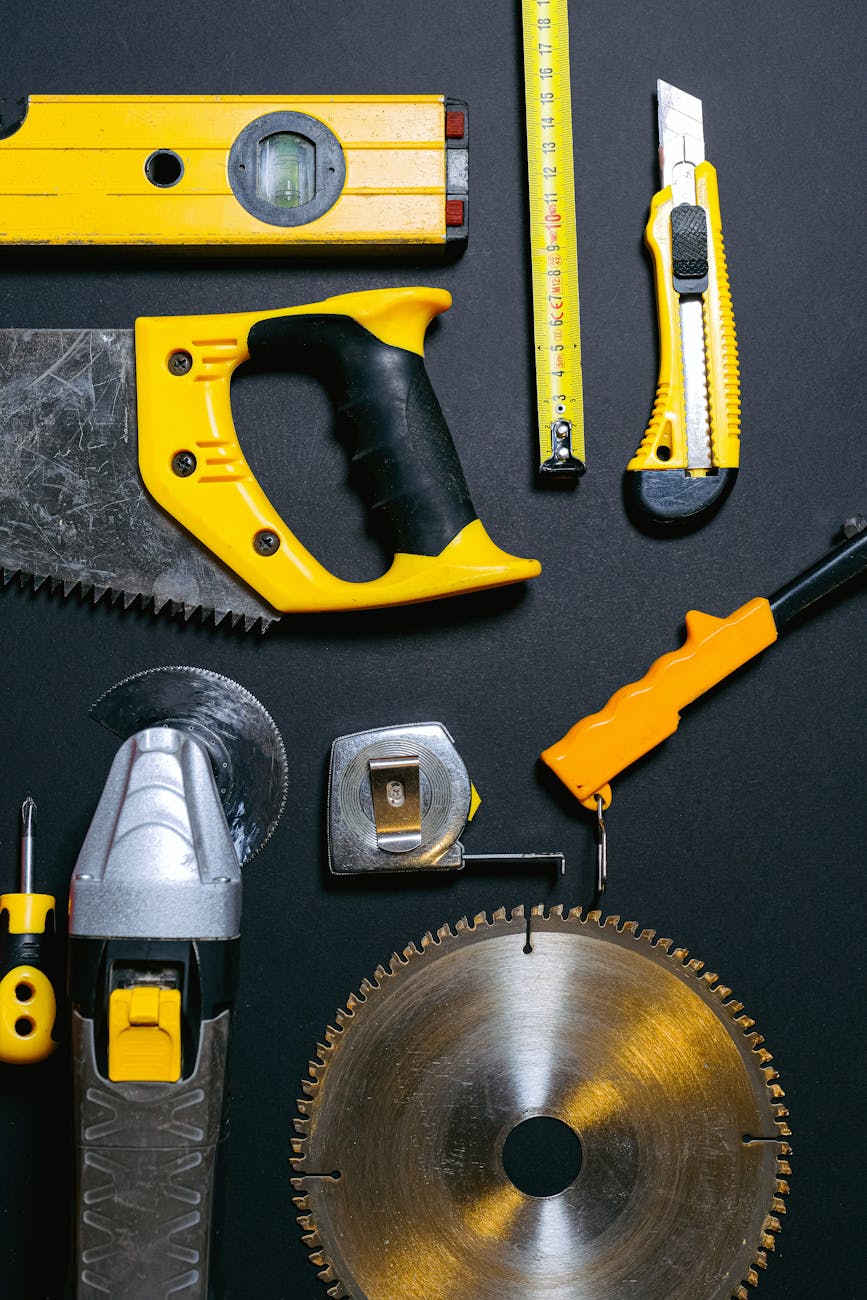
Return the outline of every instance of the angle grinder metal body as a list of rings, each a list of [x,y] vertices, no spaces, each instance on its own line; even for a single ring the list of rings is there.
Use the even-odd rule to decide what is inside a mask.
[[[260,704],[229,680],[194,668],[149,672],[123,683],[95,706],[96,717],[116,729],[133,731],[116,755],[72,876],[70,895],[70,993],[77,1160],[74,1279],[75,1297],[148,1300],[180,1294],[199,1300],[220,1295],[216,1244],[219,1154],[226,1137],[226,1076],[230,1026],[237,979],[241,913],[241,863],[273,830],[285,790],[285,756],[278,732]],[[247,797],[248,820],[241,826],[237,815],[248,784],[257,785],[260,801]],[[279,796],[263,822],[250,812],[265,813],[262,789]],[[162,715],[168,725],[149,725]]]

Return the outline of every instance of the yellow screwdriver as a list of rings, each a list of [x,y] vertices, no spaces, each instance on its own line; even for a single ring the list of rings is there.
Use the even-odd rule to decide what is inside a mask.
[[[52,1036],[57,1012],[56,999],[50,975],[54,955],[56,928],[56,903],[53,895],[33,892],[33,855],[36,803],[28,796],[21,807],[20,864],[20,892],[0,895],[0,1061],[16,1064],[40,1062],[52,1053],[57,1044]]]

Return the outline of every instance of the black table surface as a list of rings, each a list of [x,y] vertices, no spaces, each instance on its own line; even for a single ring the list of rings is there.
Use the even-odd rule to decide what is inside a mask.
[[[288,1161],[298,1083],[327,1021],[378,963],[429,928],[499,905],[588,901],[594,853],[591,821],[540,774],[537,753],[681,639],[688,608],[725,615],[752,596],[770,592],[824,552],[843,519],[867,508],[867,325],[863,249],[867,92],[863,69],[867,11],[851,2],[572,4],[571,46],[589,472],[575,492],[543,492],[536,484],[519,11],[517,3],[441,6],[407,0],[112,5],[6,1],[0,55],[4,93],[446,93],[471,103],[471,228],[468,252],[451,266],[422,260],[237,261],[3,257],[0,267],[0,326],[129,326],[136,315],[277,307],[382,285],[438,284],[454,293],[454,307],[430,332],[426,364],[453,432],[480,517],[507,550],[541,558],[544,574],[525,588],[372,614],[286,618],[264,638],[9,588],[1,594],[0,858],[4,888],[15,880],[17,806],[27,792],[39,803],[38,884],[62,896],[116,745],[87,718],[88,705],[115,680],[154,664],[195,663],[237,678],[266,704],[284,734],[290,761],[290,797],[279,832],[246,875],[240,988],[232,1057],[233,1111],[225,1228],[231,1294],[266,1299],[322,1295],[294,1222]],[[862,1295],[865,781],[864,587],[862,582],[688,712],[677,735],[618,782],[610,815],[611,875],[607,909],[671,936],[704,960],[742,998],[774,1054],[791,1109],[794,1175],[784,1231],[758,1293],[768,1299]],[[742,476],[720,516],[685,540],[649,540],[624,517],[620,476],[644,429],[658,376],[653,284],[641,234],[657,181],[655,83],[660,76],[703,99],[708,155],[717,166],[742,365]],[[333,737],[372,726],[432,718],[447,724],[485,801],[465,840],[468,851],[565,848],[567,878],[496,869],[346,888],[328,879],[324,856],[325,771]],[[43,1067],[0,1069],[0,1292],[18,1300],[62,1295],[71,1193],[68,1063],[64,1050]],[[256,465],[268,465],[288,519],[315,554],[349,578],[375,576],[383,562],[350,489],[324,394],[309,380],[243,376],[233,390],[238,427]]]

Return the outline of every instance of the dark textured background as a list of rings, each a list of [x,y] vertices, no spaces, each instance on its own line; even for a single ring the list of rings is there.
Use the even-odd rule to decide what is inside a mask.
[[[39,881],[62,895],[116,744],[86,718],[89,703],[118,678],[151,665],[187,661],[235,676],[266,703],[285,735],[292,769],[288,808],[277,836],[247,875],[227,1216],[232,1291],[264,1300],[321,1295],[294,1223],[287,1163],[297,1083],[327,1020],[379,961],[431,926],[498,904],[587,900],[593,852],[590,823],[538,775],[537,752],[678,641],[686,608],[722,613],[775,588],[822,552],[844,516],[865,508],[866,280],[863,271],[866,11],[854,3],[608,4],[601,0],[572,6],[572,66],[589,472],[576,493],[543,493],[532,484],[533,440],[518,5],[435,6],[416,0],[299,3],[74,5],[6,1],[0,52],[1,88],[15,92],[445,92],[471,101],[471,231],[469,252],[458,264],[171,264],[4,259],[0,268],[0,325],[129,326],[135,315],[279,307],[353,289],[428,281],[451,289],[456,305],[430,335],[428,363],[481,516],[501,545],[543,559],[544,576],[522,590],[373,615],[287,619],[263,640],[10,589],[0,595],[0,652],[3,664],[0,847],[4,883],[15,878],[17,803],[29,790],[40,804]],[[678,736],[618,783],[611,816],[611,908],[688,945],[743,998],[774,1054],[791,1104],[795,1157],[788,1221],[760,1294],[769,1300],[862,1295],[865,781],[863,584],[689,712]],[[693,538],[672,542],[646,540],[623,517],[619,477],[646,424],[656,380],[656,326],[642,227],[657,179],[654,90],[659,75],[703,98],[709,158],[717,164],[742,362],[743,474],[721,517]],[[504,872],[349,889],[327,881],[323,859],[324,765],[333,736],[373,725],[432,717],[448,724],[486,802],[466,838],[468,849],[565,847],[570,857],[566,883]],[[0,1293],[16,1300],[60,1296],[66,1255],[69,1187],[66,1063],[61,1055],[45,1067],[0,1071]],[[382,561],[351,495],[323,396],[307,381],[242,378],[236,387],[238,428],[304,541],[349,577],[373,576]]]

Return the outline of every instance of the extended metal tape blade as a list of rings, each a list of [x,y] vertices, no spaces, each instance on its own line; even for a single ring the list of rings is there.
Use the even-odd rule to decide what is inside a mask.
[[[245,623],[243,627],[266,626],[280,616],[167,515],[146,493],[138,472],[133,331],[83,330],[0,330],[0,568],[6,581],[19,574],[32,579],[38,588],[49,578],[68,595],[76,591],[97,599],[109,593],[127,606],[137,599],[188,618],[198,613]]]
[[[285,805],[288,785],[288,766],[283,740],[270,714],[251,693],[231,679],[211,671],[189,666],[169,666],[150,669],[130,677],[110,688],[90,709],[91,716],[123,739],[147,728],[164,725],[180,728],[195,736],[208,751],[232,838],[241,864],[246,864],[267,842],[277,825]]]
[[[445,926],[380,967],[325,1032],[300,1100],[293,1154],[299,1223],[330,1296],[365,1300],[423,1295],[427,1300],[565,1300],[591,1296],[596,1300],[744,1300],[774,1244],[789,1173],[787,1112],[769,1053],[730,990],[669,941],[612,917],[538,908]],[[558,1122],[580,1155],[549,1187],[520,1186],[528,1170],[506,1174],[507,1147],[540,1123]],[[548,1181],[552,1169],[528,1171]]]

